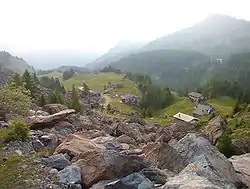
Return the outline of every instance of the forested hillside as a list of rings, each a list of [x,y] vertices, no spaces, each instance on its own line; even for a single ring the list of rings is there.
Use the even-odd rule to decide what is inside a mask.
[[[4,51],[0,51],[0,69],[3,68],[8,69],[12,71],[20,74],[24,73],[24,72],[26,69],[30,71],[30,72],[34,72],[34,69],[30,66],[21,58],[13,56],[9,53]]]
[[[103,68],[113,62],[117,61],[126,56],[132,53],[139,51],[137,50],[145,44],[140,42],[134,43],[126,41],[121,41],[117,44],[106,53],[101,56],[91,63],[87,64],[86,67],[92,69],[96,69]]]
[[[243,20],[239,20],[235,18],[229,16],[219,15],[212,15],[203,21],[197,24],[192,27],[184,29],[180,31],[157,39],[151,42],[144,47],[145,50],[168,49],[185,49],[196,50],[208,55],[213,58],[220,57],[227,57],[232,53],[237,53],[250,51],[250,22]]]
[[[211,64],[209,58],[205,55],[196,51],[178,50],[156,50],[158,51],[142,52],[137,54],[131,55],[121,59],[121,60],[111,64],[113,67],[121,69],[122,71],[142,74],[152,76],[153,81],[160,83],[164,85],[168,86],[173,89],[182,89],[186,87],[193,88],[199,85],[203,82],[204,75],[210,70],[207,69],[211,68]]]

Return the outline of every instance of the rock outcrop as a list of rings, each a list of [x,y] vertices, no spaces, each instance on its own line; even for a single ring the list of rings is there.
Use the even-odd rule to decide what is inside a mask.
[[[67,109],[62,111],[61,111],[57,113],[47,116],[35,116],[29,117],[29,119],[27,121],[30,126],[30,128],[35,130],[36,129],[41,129],[50,128],[54,127],[55,124],[60,122],[64,120],[65,118],[71,114],[75,113],[75,110],[73,109]]]
[[[60,104],[47,104],[43,106],[42,110],[50,114],[51,115],[62,111],[68,109],[68,107],[64,105]]]
[[[190,133],[173,145],[173,148],[176,149],[183,159],[185,167],[179,174],[174,177],[170,178],[168,182],[164,185],[163,189],[167,189],[172,187],[193,188],[230,188],[239,188],[244,185],[239,179],[232,165],[229,160],[227,160],[225,156],[218,151],[217,148],[211,145],[208,140],[194,133]],[[172,162],[175,166],[176,162],[173,158]]]
[[[245,154],[238,156],[233,156],[228,160],[231,161],[236,172],[239,178],[244,184],[250,188],[250,153],[246,154]]]
[[[220,116],[215,117],[211,120],[210,120],[208,124],[205,128],[205,131],[204,131],[207,136],[209,140],[212,145],[216,145],[217,141],[219,140],[222,135],[226,130],[227,129],[225,120],[219,115]]]
[[[120,153],[116,151],[112,150],[109,150],[98,153],[89,153],[84,156],[84,159],[80,159],[73,165],[77,165],[82,168],[83,178],[84,183],[86,186],[90,186],[102,180],[109,180],[119,178],[135,172],[137,172],[141,170],[146,167],[147,167],[147,165],[143,160],[143,159],[138,156],[132,156]]]
[[[58,146],[55,150],[54,154],[67,153],[71,158],[72,160],[73,158],[76,160],[83,158],[84,158],[89,154],[99,154],[105,150],[105,148],[103,145],[97,144],[89,139],[83,137],[78,135],[69,135],[65,141]]]

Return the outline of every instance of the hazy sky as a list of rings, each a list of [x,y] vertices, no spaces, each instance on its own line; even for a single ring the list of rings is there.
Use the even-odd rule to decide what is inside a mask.
[[[152,40],[156,38],[183,28],[190,26],[203,19],[209,14],[216,13],[227,14],[233,16],[250,20],[250,15],[249,8],[250,4],[249,0],[150,0],[0,0],[0,47],[4,47],[8,50],[15,53],[22,53],[39,50],[68,50],[91,51],[105,51],[114,45],[119,39],[140,40]]]

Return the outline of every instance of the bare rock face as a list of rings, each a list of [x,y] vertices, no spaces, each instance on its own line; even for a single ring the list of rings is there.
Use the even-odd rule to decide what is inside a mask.
[[[246,154],[245,154],[238,156],[233,156],[228,160],[231,161],[236,172],[239,178],[244,184],[250,188],[250,153]]]
[[[30,126],[30,128],[36,130],[34,129],[39,129],[50,128],[54,127],[55,124],[60,122],[64,120],[65,118],[71,114],[75,113],[75,110],[73,109],[67,109],[62,111],[61,111],[57,113],[47,116],[35,116],[29,117],[29,119],[27,121]]]
[[[173,144],[173,148],[182,156],[185,167],[178,175],[172,178],[164,185],[163,189],[174,188],[174,187],[185,188],[234,188],[239,188],[243,186],[242,182],[239,179],[232,165],[228,159],[222,154],[217,150],[217,148],[211,145],[208,140],[194,133],[190,133],[176,143]],[[175,164],[174,160],[171,161]]]
[[[86,154],[85,153],[84,159],[79,159],[76,163],[75,161],[74,165],[78,165],[82,170],[83,180],[85,185],[88,187],[102,180],[109,180],[119,178],[125,176],[134,172],[138,172],[143,169],[147,167],[147,165],[143,160],[143,159],[138,156],[132,156],[124,154],[121,153],[114,150],[108,150],[98,153],[93,152]]]
[[[64,105],[60,104],[47,104],[43,106],[42,110],[49,113],[51,115],[62,111],[68,109],[68,107]]]
[[[105,148],[103,145],[99,144],[97,144],[90,139],[88,139],[78,135],[72,134],[67,137],[67,139],[56,148],[54,154],[65,153],[67,153],[71,158],[72,159],[77,160],[81,158],[85,158],[88,154],[100,154],[103,150],[104,152]]]
[[[61,121],[61,122],[56,123],[52,129],[51,132],[53,132],[57,137],[59,141],[59,143],[60,143],[67,138],[68,135],[71,134],[75,133],[76,131],[75,127],[70,123],[65,121]]]
[[[217,142],[225,131],[226,131],[226,123],[224,119],[220,116],[216,116],[218,117],[215,117],[211,120],[210,120],[208,124],[205,128],[205,133],[208,137],[209,140],[212,145],[216,145]]]
[[[149,143],[145,146],[143,148],[143,152],[145,156],[145,159],[151,163],[151,166],[153,166],[157,167],[161,169],[167,169],[176,173],[177,173],[183,169],[184,167],[184,163],[182,158],[178,152],[172,147],[166,143],[162,143],[158,142],[159,143]]]

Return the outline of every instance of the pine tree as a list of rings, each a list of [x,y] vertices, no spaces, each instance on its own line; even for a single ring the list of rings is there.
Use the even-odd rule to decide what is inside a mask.
[[[53,92],[52,91],[49,95],[49,96],[48,100],[50,104],[58,103],[57,102],[57,98],[55,93]]]
[[[43,93],[40,97],[39,103],[39,107],[40,105],[41,107],[45,105],[46,103],[46,101],[44,96]]]
[[[22,81],[24,85],[25,88],[31,92],[31,96],[34,97],[36,96],[34,95],[36,90],[36,84],[35,86],[34,81],[32,77],[28,71],[27,69],[26,69],[22,77]]]
[[[239,100],[237,100],[233,108],[233,115],[240,111],[240,105]]]
[[[36,85],[39,84],[39,79],[37,77],[36,73],[34,71],[33,76],[33,80]]]
[[[22,83],[21,78],[19,74],[15,73],[14,78],[13,76],[13,80],[16,86],[22,86]]]
[[[77,112],[81,112],[82,110],[82,106],[79,101],[78,94],[75,88],[75,85],[73,85],[72,88],[72,92],[71,103],[71,107],[77,111]]]

